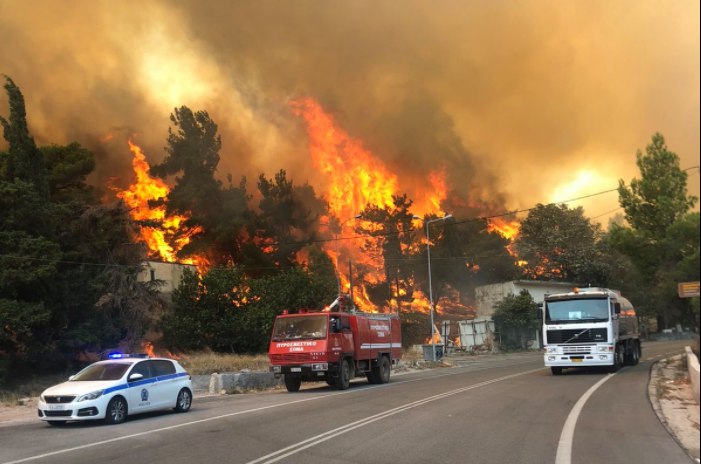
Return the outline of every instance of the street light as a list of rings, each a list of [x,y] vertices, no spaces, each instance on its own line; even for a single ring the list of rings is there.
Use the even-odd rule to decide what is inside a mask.
[[[430,249],[430,233],[429,224],[447,219],[452,217],[452,214],[448,214],[443,217],[430,220],[425,222],[427,245],[428,276],[429,290],[430,313],[430,317],[431,329],[430,327],[432,350],[432,362],[436,361],[435,341],[434,334],[434,306],[432,288],[431,266]]]

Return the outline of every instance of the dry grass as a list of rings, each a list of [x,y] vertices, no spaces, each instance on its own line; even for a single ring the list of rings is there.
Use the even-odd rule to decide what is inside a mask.
[[[197,352],[182,355],[177,358],[180,363],[191,375],[208,375],[213,373],[232,372],[239,372],[244,370],[257,371],[267,371],[269,367],[269,363],[267,355],[263,354],[257,355],[242,355],[222,354],[210,352]]]
[[[9,388],[0,388],[0,405],[8,406],[16,406],[25,404],[31,398],[38,397],[44,389],[61,382],[67,380],[68,375],[48,375],[30,380]]]

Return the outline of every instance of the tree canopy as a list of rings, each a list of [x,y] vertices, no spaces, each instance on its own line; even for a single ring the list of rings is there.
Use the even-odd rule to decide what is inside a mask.
[[[571,209],[565,204],[539,204],[529,212],[526,219],[522,221],[519,235],[513,244],[519,259],[526,261],[522,268],[525,275],[532,279],[553,280],[596,285],[606,285],[606,270],[598,244],[602,233],[598,224],[593,224],[584,215],[582,207]]]

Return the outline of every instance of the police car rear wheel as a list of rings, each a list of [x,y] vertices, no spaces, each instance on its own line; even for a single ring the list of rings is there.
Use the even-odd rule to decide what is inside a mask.
[[[178,394],[176,401],[176,405],[174,409],[177,412],[186,412],[190,409],[192,401],[192,393],[186,388],[182,388]]]
[[[105,422],[110,425],[123,423],[127,416],[128,407],[125,399],[121,397],[114,397],[108,404],[106,413]]]

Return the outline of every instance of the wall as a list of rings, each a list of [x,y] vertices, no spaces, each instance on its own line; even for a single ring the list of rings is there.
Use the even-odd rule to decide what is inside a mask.
[[[698,406],[700,403],[700,392],[699,388],[700,378],[699,361],[696,355],[689,346],[685,347],[687,359],[687,363],[692,389],[694,399]]]

